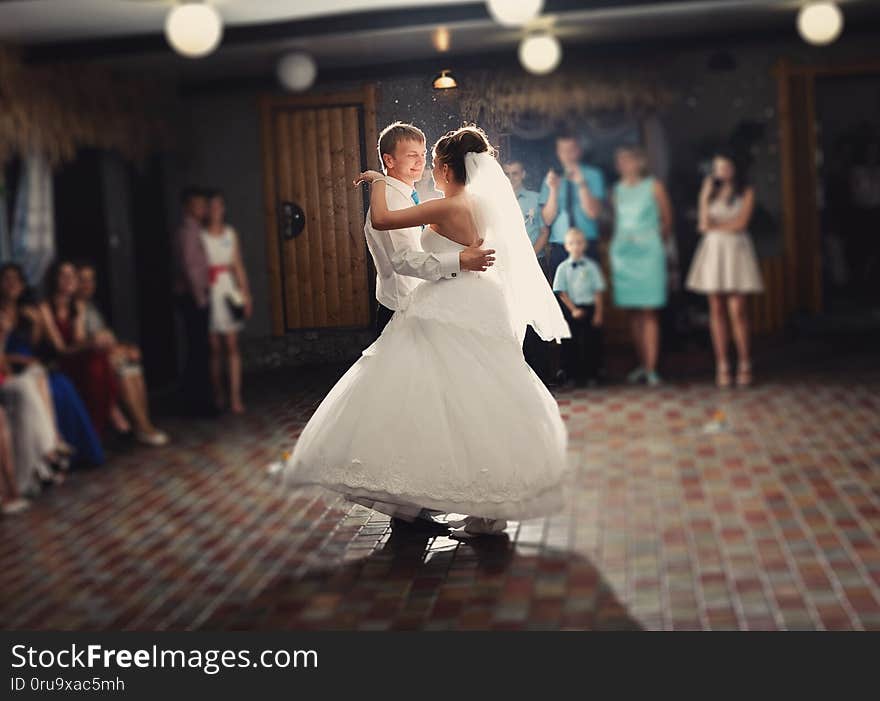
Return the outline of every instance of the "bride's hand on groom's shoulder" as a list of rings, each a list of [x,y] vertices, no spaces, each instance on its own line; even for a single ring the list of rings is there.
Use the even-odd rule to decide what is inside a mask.
[[[358,177],[354,182],[354,186],[357,187],[363,183],[372,183],[383,178],[383,174],[374,170],[366,170],[368,171],[361,172]]]

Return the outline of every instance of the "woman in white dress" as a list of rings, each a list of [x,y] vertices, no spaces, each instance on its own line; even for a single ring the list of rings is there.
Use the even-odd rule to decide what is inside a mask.
[[[469,515],[461,524],[468,533],[500,533],[508,520],[550,515],[561,507],[567,436],[555,399],[523,359],[522,343],[527,323],[546,341],[571,335],[531,246],[515,196],[482,130],[468,126],[442,137],[434,147],[433,181],[446,197],[394,212],[387,209],[384,176],[371,170],[360,177],[373,183],[370,217],[374,228],[387,230],[429,224],[421,234],[422,249],[432,252],[458,251],[481,239],[496,252],[498,263],[485,272],[460,272],[456,277],[418,285],[378,338],[330,391],[304,429],[281,473],[288,484],[319,484],[392,515],[437,512]]]
[[[223,354],[225,350],[228,371],[230,408],[235,413],[243,413],[245,409],[242,400],[241,359],[238,342],[238,332],[242,329],[244,319],[250,318],[252,311],[252,303],[246,271],[244,267],[236,232],[225,220],[225,201],[222,194],[216,191],[209,194],[209,205],[206,228],[202,232],[202,239],[209,265],[210,293],[209,303],[210,311],[211,376],[217,408],[222,409],[224,405],[223,366]]]
[[[716,360],[716,382],[719,387],[729,387],[732,381],[728,357],[729,338],[728,323],[731,327],[738,354],[736,382],[741,387],[749,386],[752,382],[750,347],[750,333],[745,294],[763,292],[763,284],[753,245],[748,232],[748,227],[754,208],[754,189],[746,184],[742,167],[738,168],[733,157],[727,154],[717,154],[713,162],[713,173],[704,180],[699,200],[699,230],[703,235],[694,257],[687,280],[688,289],[708,295],[710,310],[710,328]]]
[[[12,328],[11,317],[5,312],[0,312],[0,405],[5,410],[4,417],[8,422],[10,452],[14,459],[14,484],[7,485],[7,493],[15,498],[18,494],[32,495],[39,492],[42,482],[62,483],[64,479],[63,470],[69,466],[69,458],[73,451],[60,437],[51,401],[50,390],[45,371],[39,364],[33,363],[18,374],[14,374],[5,354],[5,345]]]
[[[16,469],[13,452],[13,444],[10,427],[4,409],[0,405],[0,513],[5,515],[18,513],[30,507],[30,502],[20,496],[16,478]]]

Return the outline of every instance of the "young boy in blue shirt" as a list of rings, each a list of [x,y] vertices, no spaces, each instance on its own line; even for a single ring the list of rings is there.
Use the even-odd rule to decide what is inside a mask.
[[[563,340],[563,367],[568,380],[573,380],[581,386],[598,382],[601,364],[602,344],[601,328],[603,324],[605,280],[600,268],[596,262],[585,256],[587,242],[583,232],[576,228],[571,228],[566,232],[564,245],[569,257],[560,263],[555,273],[553,287],[563,305],[563,311],[572,333],[572,338]]]

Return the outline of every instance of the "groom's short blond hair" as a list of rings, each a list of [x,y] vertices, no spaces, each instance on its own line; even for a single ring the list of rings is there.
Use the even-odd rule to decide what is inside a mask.
[[[383,129],[379,136],[378,143],[378,151],[381,167],[385,170],[384,154],[394,155],[394,152],[398,143],[405,140],[412,140],[423,143],[427,141],[424,133],[414,125],[398,121],[389,125]]]

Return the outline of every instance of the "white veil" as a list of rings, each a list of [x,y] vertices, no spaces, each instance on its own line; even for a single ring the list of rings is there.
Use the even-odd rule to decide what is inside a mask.
[[[526,332],[526,326],[530,324],[541,338],[546,341],[572,337],[558,302],[537,260],[534,249],[527,234],[523,217],[511,184],[494,156],[487,152],[481,153],[470,152],[465,155],[467,190],[475,201],[478,224],[483,232],[484,240],[483,247],[496,250],[496,261],[490,269],[499,276],[508,308],[512,327],[521,346]]]

